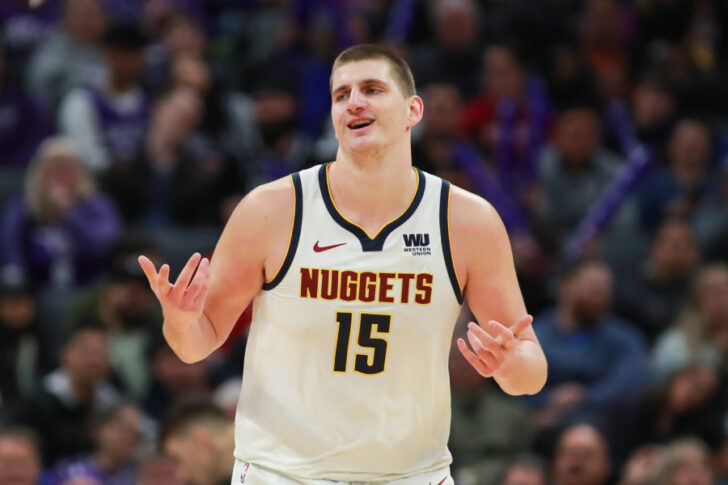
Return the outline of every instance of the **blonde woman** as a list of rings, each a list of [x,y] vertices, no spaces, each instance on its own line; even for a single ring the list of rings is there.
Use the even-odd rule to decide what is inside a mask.
[[[24,194],[9,201],[3,211],[0,223],[0,275],[7,280],[22,280],[36,288],[77,286],[90,282],[103,273],[106,266],[107,249],[117,236],[121,227],[117,212],[108,198],[98,193],[75,148],[64,138],[54,137],[45,141],[39,148],[27,171]]]
[[[728,265],[713,263],[702,268],[695,277],[689,303],[672,327],[658,339],[653,358],[653,366],[657,379],[662,381],[693,364],[702,364],[715,367],[722,363],[728,350]]]

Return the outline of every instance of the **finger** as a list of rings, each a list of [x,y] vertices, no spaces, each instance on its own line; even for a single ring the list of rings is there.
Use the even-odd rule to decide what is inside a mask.
[[[511,328],[512,333],[517,337],[521,336],[524,331],[532,324],[533,320],[533,316],[527,315],[517,321]]]
[[[171,288],[171,285],[169,281],[170,268],[168,264],[163,264],[160,269],[157,281],[157,288],[160,295],[166,296],[169,292]]]
[[[468,325],[469,332],[473,332],[474,336],[480,341],[482,345],[494,355],[498,361],[502,361],[506,350],[504,346],[487,332],[474,322],[470,322]]]
[[[209,259],[205,259],[205,264],[198,271],[202,272],[203,278],[203,283],[198,293],[193,301],[195,308],[202,307],[204,303],[207,293],[209,286],[211,274],[210,263]]]
[[[488,328],[492,333],[501,338],[501,343],[505,349],[509,349],[512,345],[514,337],[513,338],[513,333],[511,330],[495,320],[491,320],[488,324]]]
[[[157,283],[158,276],[155,265],[150,259],[143,255],[138,256],[138,261],[143,271],[149,282],[150,286],[154,289]]]
[[[204,283],[192,301],[192,307],[196,309],[203,308],[206,297],[208,288],[208,284]]]
[[[479,359],[477,355],[470,350],[465,342],[462,338],[458,338],[457,343],[458,347],[461,353],[464,357],[479,374],[484,377],[492,377],[493,371]]]
[[[475,354],[487,365],[492,368],[498,368],[500,365],[500,360],[498,360],[490,350],[485,347],[470,329],[467,333],[467,337]]]
[[[193,302],[202,288],[206,283],[210,273],[206,269],[209,265],[209,261],[207,258],[203,258],[200,263],[197,272],[185,293],[184,300],[189,302]]]
[[[177,299],[181,299],[185,293],[194,272],[197,267],[201,257],[200,253],[195,252],[190,258],[178,276],[178,277],[174,284],[174,288],[172,290],[171,297]]]

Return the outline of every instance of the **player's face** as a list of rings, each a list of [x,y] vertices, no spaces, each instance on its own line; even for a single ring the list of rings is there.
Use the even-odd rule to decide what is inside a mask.
[[[400,142],[412,126],[418,122],[421,116],[421,100],[416,96],[406,98],[395,81],[387,61],[376,59],[348,63],[336,68],[332,78],[332,119],[337,139],[342,148],[356,152],[366,152],[373,149],[380,149]]]

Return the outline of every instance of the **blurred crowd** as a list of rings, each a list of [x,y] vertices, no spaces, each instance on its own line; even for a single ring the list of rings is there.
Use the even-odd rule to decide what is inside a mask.
[[[423,121],[413,130],[413,163],[486,198],[497,208],[509,232],[521,288],[549,363],[549,382],[539,395],[513,398],[477,375],[456,351],[451,360],[453,474],[457,485],[716,485],[728,483],[728,6],[723,0],[49,0],[1,0],[0,5],[0,484],[86,485],[169,484],[215,485],[230,482],[233,425],[250,309],[245,311],[227,343],[207,360],[187,366],[174,355],[161,337],[161,313],[135,258],[142,253],[177,270],[195,250],[209,255],[232,209],[251,187],[334,158],[337,147],[330,121],[329,68],[338,51],[355,43],[382,42],[409,61],[425,106]],[[455,335],[463,335],[466,308]]]

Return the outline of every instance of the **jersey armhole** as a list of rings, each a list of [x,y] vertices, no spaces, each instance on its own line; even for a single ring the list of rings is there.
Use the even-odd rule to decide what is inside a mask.
[[[292,222],[288,248],[284,259],[274,278],[269,282],[265,282],[262,287],[263,290],[270,290],[276,287],[285,276],[294,258],[297,248],[299,240],[302,221],[302,187],[299,173],[293,173],[291,178],[294,189],[294,215]]]
[[[464,299],[455,269],[452,253],[452,249],[449,224],[449,211],[450,183],[443,179],[441,184],[440,205],[440,230],[443,254],[448,275],[458,303],[462,306]]]

